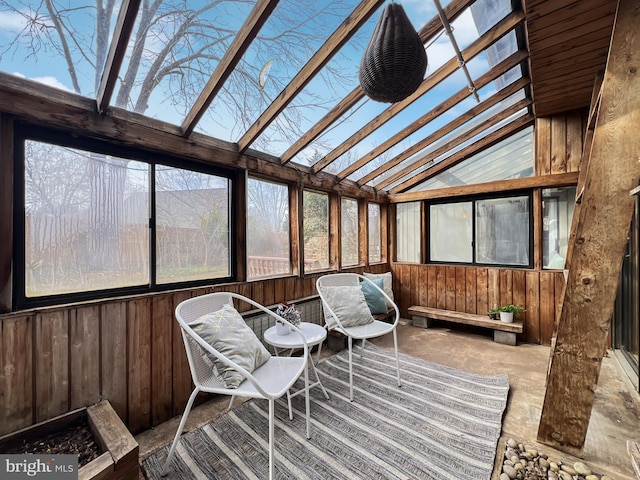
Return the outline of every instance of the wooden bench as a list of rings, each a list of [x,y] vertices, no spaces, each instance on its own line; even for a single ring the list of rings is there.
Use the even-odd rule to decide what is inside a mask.
[[[494,342],[510,345],[516,345],[516,334],[523,334],[523,321],[515,321],[512,323],[506,323],[499,320],[494,320],[485,315],[473,314],[446,310],[421,306],[413,306],[408,309],[408,314],[411,316],[414,326],[425,328],[429,328],[432,319],[458,323],[480,327],[489,328],[494,330]]]

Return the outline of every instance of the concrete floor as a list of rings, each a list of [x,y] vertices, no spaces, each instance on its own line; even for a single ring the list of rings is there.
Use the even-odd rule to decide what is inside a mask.
[[[502,454],[502,446],[509,436],[519,442],[535,446],[555,459],[571,463],[580,460],[588,464],[595,473],[606,474],[617,480],[636,480],[626,445],[628,439],[640,443],[640,397],[635,391],[616,360],[609,354],[603,361],[585,446],[579,459],[536,442],[538,423],[544,396],[545,384],[549,355],[549,347],[529,344],[510,346],[494,343],[492,338],[479,332],[463,332],[441,327],[426,329],[414,327],[406,323],[398,327],[400,350],[407,354],[471,372],[486,374],[506,373],[509,377],[510,389],[507,407],[503,420],[503,429],[498,448]],[[172,440],[179,418],[177,417],[137,436],[141,458]],[[214,418],[227,408],[228,398],[221,398],[197,407],[189,416],[187,429],[192,429]],[[374,341],[377,345],[392,348],[393,344],[391,335]],[[322,353],[323,358],[334,353],[325,347]],[[494,472],[495,480],[499,476]]]

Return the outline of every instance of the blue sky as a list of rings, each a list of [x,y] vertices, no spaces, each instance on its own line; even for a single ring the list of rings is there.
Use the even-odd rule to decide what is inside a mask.
[[[34,0],[20,0],[11,2],[21,13],[10,12],[0,3],[0,70],[71,91],[71,82],[64,61],[53,53],[48,45],[42,45],[37,56],[27,56],[27,43],[8,52],[9,43],[26,25],[24,13],[40,3]],[[309,84],[299,101],[312,97],[321,105],[316,108],[305,108],[292,129],[304,133],[347,93],[357,86],[357,68],[364,47],[382,10],[384,4],[361,29],[355,39],[347,44],[329,65],[352,79],[339,87],[325,75],[320,75]],[[352,155],[360,156],[466,85],[464,75],[456,74],[385,125],[375,134],[358,145]],[[322,153],[326,153],[383,111],[390,105],[366,100],[338,127],[327,133],[296,160],[304,164],[306,155],[316,149]],[[228,141],[237,141],[248,125],[257,118],[259,111],[253,113],[240,125],[233,112],[222,104],[231,101],[222,94],[212,105],[211,111],[217,114],[217,121],[206,115],[197,130]],[[162,84],[151,97],[146,114],[179,125],[184,117],[186,106],[179,106],[174,93]],[[267,94],[262,109],[280,93],[281,87],[291,79],[299,67],[294,65],[285,59],[275,58],[265,90]],[[77,8],[72,18],[76,36],[89,40],[95,27],[90,8],[91,0],[66,0],[55,4],[67,4]],[[344,13],[332,11],[332,0],[309,3],[320,12],[324,10],[326,15],[319,14],[315,28],[323,28],[323,34],[315,40],[316,50],[325,41],[342,20]],[[406,0],[401,3],[417,31],[438,13],[432,1]],[[442,34],[428,48],[428,76],[455,55],[447,34]],[[276,155],[281,155],[292,142],[281,133],[287,131],[286,126],[279,131],[272,125],[254,147]],[[458,45],[462,50],[479,36],[470,13],[466,12],[452,24]],[[251,5],[239,7],[232,11],[227,9],[208,13],[213,17],[223,15],[230,29],[239,27]],[[258,72],[263,62],[263,45],[257,41],[245,55],[247,70]],[[473,79],[488,70],[487,61],[482,54],[468,64]],[[86,75],[80,78],[83,92],[93,97],[93,73],[86,69]],[[276,35],[278,30],[292,26],[270,20],[263,29],[263,35]],[[444,124],[460,112],[453,108],[439,119],[438,124]],[[345,0],[342,10],[347,13],[357,6],[356,0]],[[155,49],[159,50],[163,45],[150,43],[146,54],[151,62]],[[297,0],[282,0],[277,8],[292,9]],[[415,135],[401,144],[403,148],[422,137]],[[310,55],[306,58],[299,58],[300,64],[306,63]],[[192,8],[202,2],[189,1]],[[80,65],[86,61],[78,56],[77,60]],[[45,18],[44,23],[50,26],[51,22]],[[442,1],[443,8],[450,2]],[[209,75],[216,64],[211,64]],[[115,8],[113,23],[118,12]],[[288,108],[295,108],[295,102]]]

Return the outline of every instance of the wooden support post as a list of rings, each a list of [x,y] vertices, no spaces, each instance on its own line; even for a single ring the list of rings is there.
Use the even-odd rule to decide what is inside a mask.
[[[13,251],[13,205],[14,191],[13,187],[14,173],[14,140],[13,121],[5,115],[0,117],[0,223],[3,227],[3,241],[0,245],[0,313],[12,311]]]
[[[584,445],[603,355],[606,349],[618,281],[635,201],[628,193],[638,182],[640,175],[640,138],[636,133],[640,120],[640,32],[636,26],[640,20],[640,0],[620,0],[613,32],[589,163],[589,168],[575,232],[575,241],[562,310],[558,324],[555,345],[552,350],[546,392],[538,432],[538,441],[578,454]]]

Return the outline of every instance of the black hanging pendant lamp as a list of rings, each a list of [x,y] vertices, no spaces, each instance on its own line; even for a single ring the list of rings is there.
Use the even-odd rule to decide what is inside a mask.
[[[367,96],[376,101],[387,103],[393,103],[404,99],[414,93],[423,80],[427,65],[427,57],[423,44],[408,18],[402,6],[392,2],[386,6],[379,19],[360,63],[359,74],[360,85]]]

